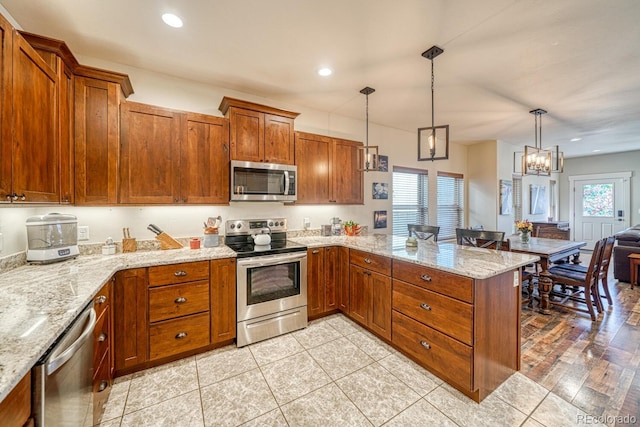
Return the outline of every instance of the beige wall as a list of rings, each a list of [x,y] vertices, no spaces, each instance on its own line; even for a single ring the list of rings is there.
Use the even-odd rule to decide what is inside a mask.
[[[487,230],[497,230],[497,221],[499,201],[499,194],[497,182],[498,159],[497,152],[497,141],[492,140],[490,141],[478,142],[468,147],[468,157],[473,160],[468,163],[467,170],[467,199],[468,211],[467,226],[473,226],[481,225]]]

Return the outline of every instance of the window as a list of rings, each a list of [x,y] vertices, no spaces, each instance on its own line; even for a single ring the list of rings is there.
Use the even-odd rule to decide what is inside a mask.
[[[428,225],[428,175],[426,170],[406,168],[394,166],[393,171],[393,195],[392,199],[393,219],[392,229],[393,234],[402,235],[408,234],[408,224],[417,224]]]
[[[463,175],[443,172],[438,172],[437,183],[437,202],[438,226],[440,226],[439,240],[456,238],[455,229],[463,227],[464,217],[464,184]]]
[[[519,221],[523,219],[522,194],[522,179],[514,177],[513,180],[513,194],[514,212],[514,216],[515,220]]]

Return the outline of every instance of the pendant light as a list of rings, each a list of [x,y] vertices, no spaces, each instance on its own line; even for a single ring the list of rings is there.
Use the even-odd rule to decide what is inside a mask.
[[[358,147],[358,158],[357,162],[358,166],[358,171],[362,171],[366,172],[371,171],[378,171],[378,146],[369,146],[368,138],[369,116],[369,109],[368,96],[376,90],[370,87],[366,87],[359,91],[366,96],[366,123],[365,146]]]
[[[551,172],[558,173],[562,173],[564,166],[564,154],[559,149],[558,144],[549,148],[542,148],[542,115],[547,114],[546,110],[538,108],[528,112],[535,116],[534,127],[535,140],[534,141],[534,146],[525,145],[524,149],[524,153],[520,152],[514,153],[514,172],[523,175],[550,176]],[[517,158],[520,154],[520,159]]]
[[[431,61],[431,127],[418,128],[418,161],[432,160],[430,161],[448,159],[449,149],[449,125],[435,126],[434,88],[434,64],[433,59],[443,53],[443,49],[433,45],[430,49],[422,53],[422,56]]]

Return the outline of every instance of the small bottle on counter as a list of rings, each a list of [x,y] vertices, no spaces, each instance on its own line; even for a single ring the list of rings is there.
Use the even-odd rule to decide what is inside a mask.
[[[105,255],[112,255],[116,253],[116,247],[114,242],[112,238],[108,237],[106,241],[104,246],[102,246],[102,254]]]
[[[206,227],[204,230],[203,246],[207,248],[216,247],[219,245],[219,239],[218,228],[214,227]]]

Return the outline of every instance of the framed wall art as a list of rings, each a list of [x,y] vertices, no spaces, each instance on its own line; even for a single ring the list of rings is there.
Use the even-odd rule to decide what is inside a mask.
[[[379,211],[374,211],[374,216],[373,221],[374,225],[374,229],[387,228],[387,211],[385,210],[381,210]]]
[[[541,185],[530,184],[530,214],[537,215],[544,214],[548,204],[546,192],[546,186]]]
[[[379,155],[378,158],[378,170],[382,172],[388,172],[388,156],[384,155]]]
[[[389,189],[389,184],[387,183],[382,183],[374,182],[372,185],[372,195],[373,199],[388,199]]]
[[[508,180],[500,180],[500,215],[513,215],[513,200],[512,185],[512,181]]]

